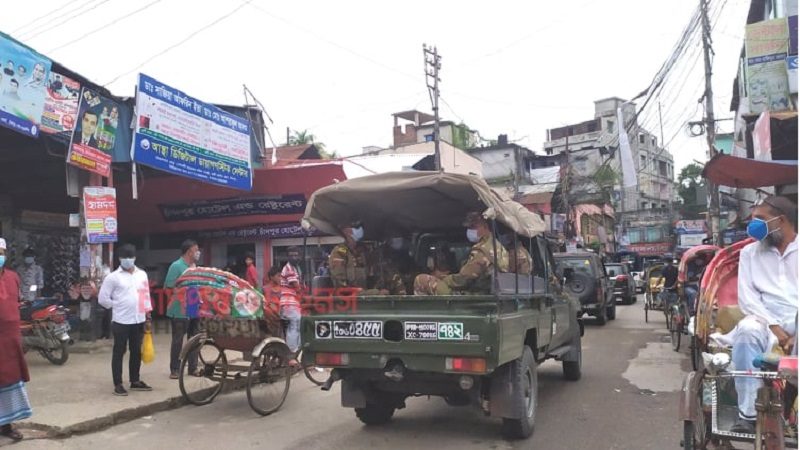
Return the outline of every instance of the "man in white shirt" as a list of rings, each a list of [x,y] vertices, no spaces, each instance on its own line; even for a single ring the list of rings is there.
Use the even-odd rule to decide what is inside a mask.
[[[130,350],[129,365],[130,390],[149,391],[153,389],[140,380],[141,350],[145,324],[152,309],[147,273],[135,266],[136,250],[132,244],[126,244],[117,249],[121,267],[104,278],[98,297],[99,302],[103,307],[112,309],[112,331],[114,338],[112,361],[112,374],[114,386],[114,395],[123,396],[129,395],[122,383],[122,360],[128,346]]]
[[[777,343],[786,353],[797,352],[795,345],[797,328],[798,296],[797,206],[784,197],[771,196],[757,202],[752,212],[752,219],[748,227],[748,234],[758,241],[743,248],[740,255],[738,278],[738,297],[739,307],[745,315],[731,334],[733,345],[732,359],[736,370],[759,370],[752,365],[755,357],[771,351]],[[735,383],[738,397],[739,420],[734,427],[735,431],[753,433],[756,415],[755,404],[758,389],[761,385],[761,380],[755,379],[737,378]]]

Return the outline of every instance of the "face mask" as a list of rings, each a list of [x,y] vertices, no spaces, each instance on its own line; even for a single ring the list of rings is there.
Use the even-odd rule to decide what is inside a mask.
[[[34,257],[25,257],[24,260],[25,264],[30,265],[32,265],[34,262]]]
[[[193,256],[194,261],[197,262],[201,259],[201,253],[199,250],[195,252]]]
[[[404,242],[402,237],[398,237],[400,238],[394,238],[390,239],[390,246],[393,250],[397,251],[402,250]]]
[[[770,233],[768,223],[774,220],[778,219],[778,216],[767,221],[757,218],[751,220],[747,227],[747,234],[754,239],[761,241],[765,239]],[[773,230],[774,232],[778,230]]]
[[[135,258],[122,258],[121,257],[120,262],[121,267],[125,270],[129,270],[133,268],[135,262]]]
[[[81,297],[85,300],[89,300],[91,296],[87,293],[81,293]]]
[[[480,240],[479,239],[478,231],[475,229],[469,228],[471,229],[467,229],[466,234],[467,239],[472,243],[476,243]]]
[[[364,231],[362,226],[357,228],[352,228],[351,235],[354,241],[358,242],[363,239],[364,235]]]
[[[0,255],[0,268],[4,267],[6,260],[6,256],[4,255]]]

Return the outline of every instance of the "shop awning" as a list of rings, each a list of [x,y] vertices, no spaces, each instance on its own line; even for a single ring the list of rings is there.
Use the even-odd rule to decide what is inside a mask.
[[[797,160],[789,161],[764,161],[721,154],[716,154],[705,166],[702,176],[719,185],[740,188],[754,188],[792,184],[796,184],[798,179],[798,171]]]

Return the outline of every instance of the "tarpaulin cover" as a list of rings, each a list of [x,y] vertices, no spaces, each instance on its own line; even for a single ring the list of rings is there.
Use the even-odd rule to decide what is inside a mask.
[[[705,166],[702,175],[718,185],[740,188],[755,188],[793,184],[797,184],[798,176],[797,160],[791,161],[763,161],[720,154],[716,154]]]
[[[253,319],[263,318],[265,313],[264,305],[265,301],[264,296],[244,280],[228,272],[206,267],[188,268],[178,280],[167,309],[168,316],[176,318],[230,318]]]

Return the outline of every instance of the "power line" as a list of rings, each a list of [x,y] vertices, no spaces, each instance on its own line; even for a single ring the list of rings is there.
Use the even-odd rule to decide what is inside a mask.
[[[102,85],[105,87],[115,82],[122,77],[136,71],[151,61],[163,55],[185,43],[204,31],[223,21],[237,12],[252,2],[254,0],[246,0],[231,11],[200,28],[194,31],[181,40],[169,46],[163,50],[149,57],[139,64],[131,69],[116,76]]]
[[[12,35],[17,33],[40,20],[48,17],[77,2],[79,0],[71,0],[73,1],[66,2],[59,7],[46,13],[42,15],[37,17],[21,26],[11,31]]]
[[[26,40],[31,40],[43,34],[53,30],[62,26],[67,23],[92,11],[96,9],[111,0],[103,0],[83,10],[78,9],[76,14],[72,15],[48,28],[39,29],[39,31],[24,33],[23,34],[22,38]],[[85,6],[86,4],[82,5]]]
[[[155,0],[136,10],[112,20],[104,25],[97,28],[82,35],[55,48],[48,51],[50,53],[57,51],[82,40],[117,23],[143,11],[162,1],[163,0]]]

